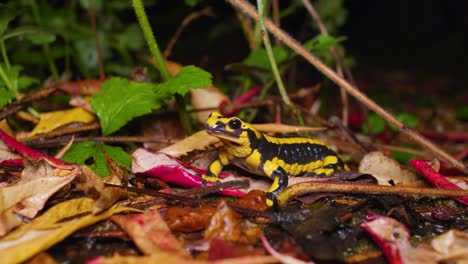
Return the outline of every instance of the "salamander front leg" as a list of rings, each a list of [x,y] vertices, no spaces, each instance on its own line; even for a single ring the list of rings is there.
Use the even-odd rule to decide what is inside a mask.
[[[265,174],[269,176],[273,181],[273,182],[269,189],[267,193],[267,197],[266,204],[269,206],[277,206],[277,201],[276,197],[278,193],[288,186],[288,176],[284,169],[281,167],[271,162],[267,161],[265,164],[263,169]]]
[[[212,162],[209,167],[206,174],[202,175],[202,179],[203,179],[202,185],[205,186],[207,182],[215,182],[219,180],[219,175],[225,165],[229,164],[229,159],[228,161],[227,153],[223,151],[219,153],[217,159]]]

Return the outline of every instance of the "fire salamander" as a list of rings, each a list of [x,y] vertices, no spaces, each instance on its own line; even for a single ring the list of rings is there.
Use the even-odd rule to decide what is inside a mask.
[[[323,143],[316,139],[298,137],[286,138],[280,138],[267,135],[260,132],[252,125],[243,121],[236,117],[227,118],[216,112],[212,112],[205,123],[205,129],[209,134],[218,138],[223,142],[224,148],[219,154],[216,160],[212,162],[208,169],[207,174],[202,176],[205,181],[217,181],[219,174],[224,166],[228,164],[233,164],[255,174],[267,176],[273,180],[273,182],[267,193],[267,205],[270,206],[276,204],[276,195],[288,186],[288,175],[297,176],[312,175],[323,176],[327,176],[338,170],[348,170],[346,164],[338,157],[336,153]]]

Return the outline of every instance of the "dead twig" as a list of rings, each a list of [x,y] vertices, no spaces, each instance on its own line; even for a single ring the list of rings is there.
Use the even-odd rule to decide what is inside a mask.
[[[265,25],[267,29],[289,47],[304,58],[313,65],[326,76],[357,99],[386,120],[394,126],[424,147],[429,149],[442,159],[446,161],[464,172],[468,174],[468,166],[452,157],[452,156],[444,151],[412,129],[406,126],[400,121],[352,85],[347,81],[339,76],[335,72],[307,50],[298,42],[281,29],[276,26],[272,21],[265,19]],[[244,0],[226,0],[232,5],[240,9],[256,20],[259,19],[258,14],[253,6]]]
[[[305,182],[290,186],[282,192],[278,194],[277,198],[280,205],[284,205],[291,198],[311,193],[327,192],[332,194],[332,192],[350,194],[362,194],[385,195],[414,195],[448,197],[455,197],[468,196],[468,190],[453,190],[430,188],[422,188],[406,187],[394,186],[372,185],[341,183],[328,183],[313,181]]]
[[[209,6],[199,11],[198,11],[190,13],[189,15],[184,18],[180,25],[177,29],[173,36],[172,36],[163,53],[164,57],[165,58],[169,57],[173,48],[175,44],[179,38],[184,28],[194,20],[202,16],[214,16],[213,9]]]
[[[95,137],[91,136],[89,137],[75,137],[73,142],[94,141],[104,143],[119,143],[136,142],[140,143],[144,142],[165,143],[174,143],[178,140],[172,140],[161,137],[154,136],[146,137],[133,136],[105,137]],[[67,144],[71,140],[72,136],[64,136],[59,138],[47,139],[38,139],[27,142],[28,146],[32,146],[36,148],[45,148],[56,147]]]
[[[96,52],[98,60],[99,70],[101,80],[105,79],[105,74],[104,67],[102,59],[101,49],[100,45],[98,31],[97,33],[96,20],[95,13],[92,5],[92,1],[89,1],[88,14],[90,19],[90,23],[92,28],[94,40],[95,42]]]

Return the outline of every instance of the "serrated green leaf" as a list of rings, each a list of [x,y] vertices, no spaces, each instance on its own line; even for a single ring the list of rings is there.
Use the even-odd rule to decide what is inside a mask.
[[[190,66],[185,66],[178,72],[176,76],[165,82],[157,85],[154,90],[158,95],[164,99],[164,97],[172,96],[176,93],[183,95],[187,93],[190,88],[196,89],[197,88],[201,88],[212,85],[211,77],[212,78],[210,73],[192,65]]]
[[[116,162],[121,166],[122,166],[129,170],[131,169],[131,165],[132,159],[130,155],[120,147],[117,147],[108,145],[104,145],[104,149],[110,158]]]
[[[386,124],[384,119],[376,114],[373,113],[368,115],[368,120],[372,134],[378,134],[384,131],[385,130],[385,126]],[[364,133],[369,134],[368,126],[367,122],[363,122],[361,129]]]
[[[270,64],[266,50],[262,48],[260,48],[251,52],[248,56],[243,62],[244,64],[249,66],[256,67],[269,70],[270,68]],[[275,46],[272,48],[275,59],[278,65],[282,63],[287,59],[289,55],[288,51],[284,48],[283,48]]]
[[[8,104],[13,99],[14,95],[14,93],[12,91],[8,90],[0,89],[0,107],[2,107]]]
[[[108,156],[118,164],[130,170],[131,156],[122,149],[123,148],[102,144],[98,144],[93,141],[85,141],[83,142],[75,143],[62,158],[63,160],[81,165],[86,163],[92,169],[100,176],[105,176],[109,175],[110,171],[107,165],[105,156],[104,152],[106,152]]]
[[[155,85],[148,83],[129,82],[126,78],[112,78],[104,82],[102,89],[98,94],[94,95],[91,101],[91,106],[98,116],[100,120],[102,132],[104,135],[108,135],[118,130],[132,119],[149,113],[155,108],[160,106],[160,102],[158,97],[153,91]]]

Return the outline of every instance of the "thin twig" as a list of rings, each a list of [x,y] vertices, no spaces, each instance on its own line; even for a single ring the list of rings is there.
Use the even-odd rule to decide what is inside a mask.
[[[309,0],[303,0],[304,5],[313,19],[317,25],[322,35],[328,36],[329,32],[320,18],[318,13]],[[345,88],[340,87],[340,95],[343,106],[342,115],[342,121],[345,127],[349,126],[348,125],[349,113],[349,102],[348,97],[344,89]],[[344,78],[342,61],[335,47],[330,47],[330,51],[336,63],[336,71],[340,77]]]
[[[167,143],[171,144],[176,142],[179,140],[173,140],[161,137],[152,136],[146,137],[131,136],[127,137],[128,136],[112,137],[95,137],[91,136],[89,137],[75,137],[73,142],[94,141],[104,143],[128,143],[132,142],[143,143]],[[36,148],[47,148],[56,147],[67,144],[71,140],[72,136],[64,136],[59,138],[47,139],[42,139],[34,140],[27,142],[27,146],[33,146]]]
[[[189,15],[184,18],[180,25],[177,29],[173,36],[172,36],[163,53],[164,57],[165,58],[169,57],[173,48],[184,28],[188,25],[194,20],[202,16],[212,16],[214,15],[211,6],[210,6],[198,11],[190,13]]]
[[[325,75],[338,85],[343,88],[354,97],[386,120],[391,124],[410,137],[424,147],[428,148],[441,158],[466,173],[468,173],[468,166],[457,160],[412,129],[406,126],[392,115],[348,82],[339,76],[330,68],[308,51],[298,42],[282,30],[274,25],[274,23],[267,19],[265,19],[265,25],[269,31],[297,53],[303,57]],[[243,0],[226,0],[234,6],[240,9],[257,21],[259,17],[254,7],[249,3]]]
[[[451,190],[431,188],[422,188],[406,187],[394,186],[372,185],[359,184],[339,183],[328,183],[313,181],[305,182],[290,186],[282,192],[278,194],[277,198],[280,205],[285,204],[290,199],[294,197],[310,193],[325,192],[333,192],[349,194],[349,193],[360,194],[391,195],[414,195],[431,196],[454,197],[468,196],[468,190]]]

